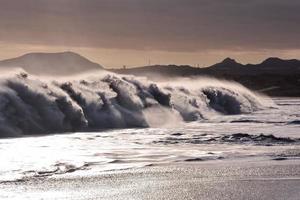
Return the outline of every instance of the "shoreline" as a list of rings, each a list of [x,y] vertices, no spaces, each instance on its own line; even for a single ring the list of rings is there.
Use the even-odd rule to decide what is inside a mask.
[[[0,185],[0,198],[3,199],[107,199],[283,199],[296,200],[300,195],[300,160],[266,161],[259,161],[255,160],[241,161],[232,160],[230,161],[215,161],[175,163],[132,169],[104,172],[100,174],[84,177],[79,176],[77,177],[58,176],[54,177],[33,179],[27,181],[2,183]]]

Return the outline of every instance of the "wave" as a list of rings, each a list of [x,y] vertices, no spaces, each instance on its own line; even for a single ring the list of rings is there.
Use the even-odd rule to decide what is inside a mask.
[[[26,135],[98,130],[108,128],[123,128],[138,127],[173,126],[181,122],[208,119],[213,115],[221,115],[247,113],[262,109],[268,105],[260,96],[235,83],[204,78],[181,83],[177,80],[168,83],[154,82],[132,76],[122,76],[108,72],[95,75],[60,79],[36,77],[22,71],[0,77],[0,137],[12,137]]]
[[[183,137],[180,135],[173,135],[157,141],[154,141],[154,143],[163,144],[177,144],[181,143],[198,144],[217,144],[215,143],[224,144],[244,144],[263,145],[261,146],[268,145],[266,146],[275,145],[298,144],[300,143],[300,139],[296,138],[282,137],[277,137],[273,135],[269,135],[261,134],[257,135],[253,134],[241,133],[235,133],[233,134],[223,135],[217,136],[213,136],[204,134],[198,135],[194,135],[191,137]]]
[[[300,125],[300,120],[294,120],[289,122],[286,124],[293,125]]]

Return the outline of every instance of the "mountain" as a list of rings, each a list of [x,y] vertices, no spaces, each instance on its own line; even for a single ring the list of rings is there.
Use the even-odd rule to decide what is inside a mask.
[[[215,64],[209,67],[212,69],[219,70],[226,70],[239,69],[244,67],[245,66],[237,62],[236,61],[236,60],[229,58],[227,58],[222,61],[222,62]]]
[[[241,75],[247,74],[245,75],[266,74],[300,74],[300,60],[294,59],[289,60],[285,60],[278,58],[268,58],[259,64],[248,64],[244,65],[230,58],[223,59],[223,61],[205,68],[197,68],[187,65],[180,65],[182,66],[174,65],[155,65],[124,69],[113,69],[112,71],[121,73],[144,74],[152,73],[166,74],[178,76],[188,76],[201,74],[214,75],[228,75],[237,74]]]
[[[274,58],[269,58],[258,64],[248,64],[244,65],[230,58],[223,59],[223,61],[208,67],[202,68],[197,68],[186,65],[182,66],[172,65],[160,65],[123,69],[117,69],[111,70],[117,73],[138,75],[147,77],[154,80],[168,79],[172,79],[175,77],[184,77],[207,76],[236,81],[251,89],[263,92],[273,96],[300,96],[300,60],[295,59],[287,60],[272,57]]]
[[[97,64],[78,54],[73,52],[60,52],[58,53],[29,53],[19,57],[0,61],[0,68],[10,69],[13,68],[22,68],[31,74],[40,75],[69,75],[78,73],[87,72],[85,71],[104,69],[101,65]]]
[[[272,58],[268,58],[261,63],[256,65],[250,64],[245,65],[245,67],[250,67],[256,69],[254,70],[271,71],[274,73],[282,73],[286,74],[291,73],[300,73],[300,60],[294,59],[286,60],[274,57],[270,57]]]

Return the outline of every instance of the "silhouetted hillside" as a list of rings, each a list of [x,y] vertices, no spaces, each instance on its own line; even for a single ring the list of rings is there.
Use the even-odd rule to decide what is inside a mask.
[[[285,60],[278,58],[269,58],[258,64],[249,64],[243,65],[230,58],[227,58],[221,62],[206,68],[197,68],[186,65],[185,66],[169,65],[161,65],[149,66],[127,69],[117,69],[111,71],[124,74],[131,74],[145,76],[151,79],[161,79],[161,77],[167,78],[182,77],[188,77],[204,75],[236,81],[251,89],[257,90],[273,96],[300,96],[300,60],[293,59],[291,60]]]
[[[73,52],[62,52],[60,53],[31,53],[15,58],[0,61],[0,68],[4,68],[8,69],[15,68],[21,68],[28,72],[32,74],[43,75],[67,75],[79,73],[84,72],[91,70],[96,70],[103,69],[99,64],[92,62],[84,57],[80,55]]]

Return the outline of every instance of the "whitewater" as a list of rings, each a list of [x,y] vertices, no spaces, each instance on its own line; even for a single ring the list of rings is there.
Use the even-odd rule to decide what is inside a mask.
[[[300,110],[300,98],[270,98],[252,91],[234,82],[203,77],[154,82],[142,77],[120,75],[104,71],[69,77],[58,77],[34,76],[22,70],[18,70],[1,76],[0,87],[0,152],[0,183],[38,179],[53,177],[94,176],[100,173],[174,163],[203,162],[221,162],[233,160],[294,160],[300,158],[299,116]]]
[[[111,73],[102,72],[97,75],[86,75],[64,78],[37,77],[21,71],[0,77],[0,137],[12,137],[26,135],[88,131],[111,128],[156,127],[171,126],[183,122],[208,120],[215,115],[224,115],[248,113],[272,106],[269,101],[236,83],[214,80],[216,79],[201,78],[193,80],[175,80],[171,82],[161,82],[157,83],[131,76],[123,76]]]

